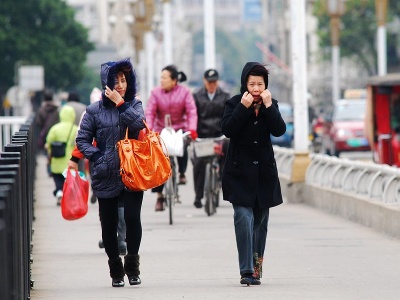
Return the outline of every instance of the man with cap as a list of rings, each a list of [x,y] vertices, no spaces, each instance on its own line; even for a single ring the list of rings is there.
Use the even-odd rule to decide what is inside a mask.
[[[198,119],[197,132],[199,138],[205,138],[218,137],[222,136],[221,123],[224,111],[225,103],[230,97],[229,94],[221,89],[218,84],[219,75],[216,69],[209,69],[205,71],[203,78],[203,84],[205,85],[193,94],[197,108]],[[193,165],[194,187],[196,196],[195,197],[194,206],[201,209],[202,205],[201,199],[203,198],[206,162],[205,158],[193,156],[192,161]]]

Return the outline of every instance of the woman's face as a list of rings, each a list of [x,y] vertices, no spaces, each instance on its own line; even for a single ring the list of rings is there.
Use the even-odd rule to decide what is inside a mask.
[[[259,76],[249,75],[247,82],[247,90],[253,97],[255,102],[258,102],[260,99],[260,95],[265,89],[265,85],[264,78],[263,76]]]
[[[116,77],[114,89],[123,97],[124,97],[126,92],[127,86],[127,82],[124,74],[121,70],[121,72],[118,72]]]
[[[168,92],[169,91],[173,89],[176,85],[177,84],[177,80],[175,79],[173,80],[169,71],[167,70],[163,70],[161,73],[160,84],[162,89],[163,89]]]

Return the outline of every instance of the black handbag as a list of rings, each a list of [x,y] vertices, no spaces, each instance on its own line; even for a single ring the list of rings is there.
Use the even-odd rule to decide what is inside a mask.
[[[72,125],[66,142],[62,142],[56,141],[51,143],[51,157],[57,158],[64,157],[66,154],[66,150],[67,142],[68,142],[72,131],[73,125]]]

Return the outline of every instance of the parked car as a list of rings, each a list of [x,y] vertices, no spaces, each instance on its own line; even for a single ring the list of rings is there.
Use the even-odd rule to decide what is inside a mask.
[[[370,151],[370,146],[368,142],[364,128],[364,124],[366,108],[366,99],[344,99],[337,101],[334,107],[332,118],[325,119],[324,124],[322,147],[321,149],[324,153],[332,155],[339,156],[342,151]]]
[[[279,106],[279,110],[282,116],[282,117],[286,124],[286,131],[282,136],[278,137],[272,136],[271,134],[271,141],[273,145],[275,145],[283,147],[292,147],[293,142],[294,138],[293,112],[293,110],[292,106],[288,103],[279,103],[278,106]]]

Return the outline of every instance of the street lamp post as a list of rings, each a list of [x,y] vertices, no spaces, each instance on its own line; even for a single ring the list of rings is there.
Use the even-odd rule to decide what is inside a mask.
[[[388,1],[386,0],[375,0],[376,14],[378,28],[377,35],[377,39],[378,61],[378,75],[382,76],[387,73],[387,53],[386,30],[386,20]]]
[[[204,69],[212,68],[216,68],[215,45],[215,37],[214,14],[214,0],[204,0]]]
[[[330,17],[331,40],[332,48],[332,93],[333,103],[339,100],[340,94],[340,63],[339,65],[340,57],[340,50],[339,46],[340,34],[340,17],[343,15],[345,7],[345,0],[327,0],[327,10]]]

